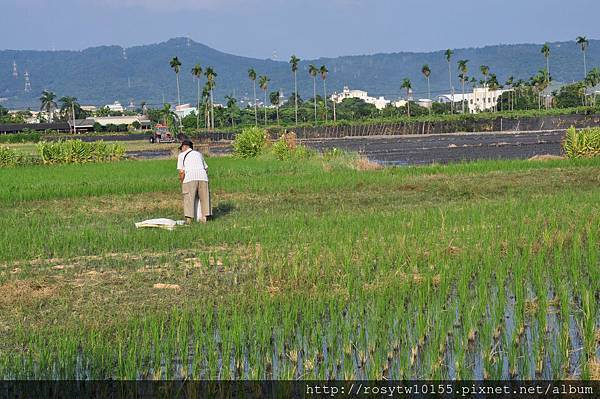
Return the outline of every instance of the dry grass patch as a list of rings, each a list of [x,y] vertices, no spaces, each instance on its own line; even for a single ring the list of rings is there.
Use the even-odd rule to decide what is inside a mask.
[[[0,308],[7,306],[8,307],[19,305],[30,305],[54,297],[56,294],[56,288],[42,283],[28,280],[16,280],[14,281],[10,281],[0,285]]]

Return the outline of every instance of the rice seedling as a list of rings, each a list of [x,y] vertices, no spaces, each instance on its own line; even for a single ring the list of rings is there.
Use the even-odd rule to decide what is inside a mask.
[[[522,378],[589,377],[589,362],[597,350],[598,237],[598,160],[583,159],[535,164],[520,161],[360,171],[341,165],[327,172],[319,162],[307,161],[300,167],[292,161],[223,159],[210,159],[214,205],[235,204],[209,224],[167,232],[134,230],[133,222],[152,215],[179,218],[178,189],[170,161],[22,167],[10,171],[19,174],[20,185],[6,170],[0,170],[0,213],[4,228],[0,233],[0,328],[6,332],[0,342],[0,378],[232,379],[429,378]],[[179,285],[177,293],[152,288],[155,283]],[[550,318],[549,309],[560,312]]]

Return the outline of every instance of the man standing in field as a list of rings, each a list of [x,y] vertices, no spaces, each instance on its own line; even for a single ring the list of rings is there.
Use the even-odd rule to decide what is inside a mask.
[[[198,218],[200,222],[205,223],[208,217],[211,213],[210,204],[210,196],[208,186],[207,164],[204,160],[203,155],[198,151],[193,150],[193,141],[185,139],[181,144],[179,148],[180,152],[178,160],[177,168],[179,172],[179,178],[182,185],[183,200],[185,221],[188,225],[193,221],[195,214],[195,201],[198,197],[200,202],[201,214]]]

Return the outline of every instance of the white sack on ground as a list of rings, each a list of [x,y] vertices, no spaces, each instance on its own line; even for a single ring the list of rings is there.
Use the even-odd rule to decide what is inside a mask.
[[[151,219],[136,223],[135,224],[135,228],[160,228],[169,230],[173,230],[176,226],[184,224],[184,221],[176,221],[171,219],[163,218],[159,218],[155,219]]]

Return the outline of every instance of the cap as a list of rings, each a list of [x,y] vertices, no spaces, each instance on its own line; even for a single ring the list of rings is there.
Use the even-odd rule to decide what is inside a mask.
[[[192,149],[193,149],[193,142],[190,140],[183,140],[180,145],[179,147],[180,151],[184,145],[186,145]]]

